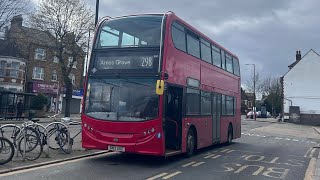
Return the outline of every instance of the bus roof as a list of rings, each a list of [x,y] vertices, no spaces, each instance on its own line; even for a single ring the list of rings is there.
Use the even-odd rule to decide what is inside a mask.
[[[139,14],[135,14],[122,16],[118,16],[114,17],[106,16],[100,19],[98,25],[104,21],[110,19],[115,19],[128,17],[137,16],[153,15],[157,15],[161,16],[166,15],[170,18],[176,19],[178,20],[187,27],[199,35],[203,38],[215,45],[229,54],[233,56],[238,60],[239,60],[237,56],[230,51],[225,48],[221,45],[216,42],[201,32],[192,26],[188,23],[183,20],[176,15],[175,14],[174,12],[168,11],[168,13],[153,13]]]

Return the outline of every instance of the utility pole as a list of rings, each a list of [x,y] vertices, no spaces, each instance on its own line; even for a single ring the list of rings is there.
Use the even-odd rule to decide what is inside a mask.
[[[255,89],[256,84],[256,80],[255,73],[256,75],[255,70],[255,64],[244,64],[247,65],[252,65],[254,69],[253,82],[254,88],[253,92],[254,90],[253,95],[254,93],[253,106],[253,115],[256,122],[256,89],[255,91],[256,87]]]
[[[99,7],[99,0],[96,0],[96,6],[95,19],[95,27],[97,25],[98,21]]]

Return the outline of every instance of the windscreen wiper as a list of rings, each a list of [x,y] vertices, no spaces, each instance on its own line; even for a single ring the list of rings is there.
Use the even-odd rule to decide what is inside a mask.
[[[100,76],[93,75],[89,75],[89,77],[92,77],[97,80],[106,84],[117,87],[122,87],[119,85],[113,84],[108,82],[101,78],[98,77]]]
[[[119,75],[120,74],[115,73],[115,76],[118,78],[123,79],[130,83],[138,85],[147,87],[152,88],[151,86],[144,84],[132,81],[126,78]]]

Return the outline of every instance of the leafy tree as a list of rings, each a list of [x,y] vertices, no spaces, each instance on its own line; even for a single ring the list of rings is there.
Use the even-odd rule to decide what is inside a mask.
[[[38,110],[42,110],[44,106],[48,103],[46,96],[45,96],[42,94],[38,94],[38,95],[32,98],[31,105],[31,109]]]
[[[84,0],[42,0],[39,4],[37,11],[30,17],[31,24],[35,27],[48,32],[53,35],[55,40],[54,47],[62,72],[64,83],[66,90],[66,97],[65,116],[70,118],[70,104],[72,97],[73,84],[70,76],[72,69],[73,65],[78,61],[84,59],[84,49],[86,48],[88,40],[88,31],[94,27],[94,14],[93,14]],[[71,62],[66,61],[64,57],[65,52],[73,57]]]
[[[281,86],[280,79],[278,78],[266,78],[263,82],[263,91],[265,98],[263,99],[267,109],[267,111],[271,112],[273,115],[277,114],[281,112],[281,106],[282,102],[281,97]]]

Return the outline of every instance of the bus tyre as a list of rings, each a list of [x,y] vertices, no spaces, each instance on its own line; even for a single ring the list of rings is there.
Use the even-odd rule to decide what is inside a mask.
[[[187,143],[186,152],[187,152],[186,155],[187,157],[191,157],[194,153],[196,145],[195,147],[195,138],[194,131],[191,129],[189,129],[187,136],[187,141],[186,145]]]
[[[228,145],[232,143],[233,137],[233,130],[232,125],[229,125],[228,130],[228,136],[227,143]]]

